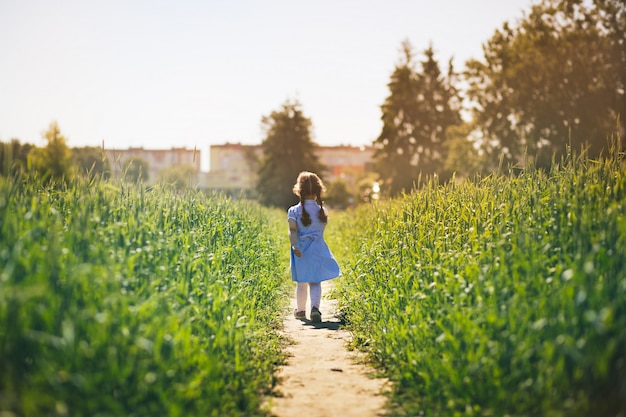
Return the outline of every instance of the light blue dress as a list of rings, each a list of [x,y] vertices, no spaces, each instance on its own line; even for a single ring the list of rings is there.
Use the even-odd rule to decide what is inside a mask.
[[[298,228],[296,247],[301,251],[302,255],[300,258],[296,257],[292,249],[291,254],[291,260],[290,264],[291,268],[292,280],[298,282],[320,282],[341,276],[341,274],[339,266],[324,239],[323,233],[326,225],[320,221],[318,216],[321,208],[315,200],[304,200],[306,210],[309,215],[311,220],[311,224],[307,226],[302,225],[302,207],[301,203],[289,208],[288,213],[288,220],[295,220]]]

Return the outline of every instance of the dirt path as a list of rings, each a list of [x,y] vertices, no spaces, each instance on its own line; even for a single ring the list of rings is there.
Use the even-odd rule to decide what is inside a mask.
[[[314,324],[308,321],[302,321],[294,318],[295,299],[292,298],[290,311],[285,320],[284,335],[295,343],[286,349],[289,356],[287,365],[282,367],[279,373],[280,385],[276,388],[279,396],[269,399],[270,410],[275,416],[282,417],[304,416],[309,417],[359,417],[382,416],[386,397],[380,393],[385,389],[386,383],[384,379],[370,377],[373,373],[370,367],[359,363],[359,353],[347,351],[346,344],[351,334],[339,328],[339,319],[334,317],[335,309],[335,301],[323,297],[320,309],[322,313],[322,323]],[[323,294],[327,295],[333,283],[328,281],[323,284]]]

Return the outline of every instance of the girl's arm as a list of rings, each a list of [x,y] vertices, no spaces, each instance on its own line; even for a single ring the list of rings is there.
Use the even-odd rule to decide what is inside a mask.
[[[296,221],[294,220],[288,220],[289,224],[289,237],[291,248],[291,249],[297,257],[301,257],[302,255],[300,251],[296,246],[297,242],[297,234],[298,230]]]

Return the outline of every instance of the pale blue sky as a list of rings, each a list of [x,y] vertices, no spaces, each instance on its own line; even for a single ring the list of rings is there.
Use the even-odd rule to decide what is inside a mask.
[[[206,153],[209,145],[230,142],[257,144],[262,141],[261,117],[279,108],[286,99],[299,99],[306,116],[312,119],[314,140],[321,145],[370,145],[381,130],[380,107],[388,93],[387,82],[399,58],[400,43],[407,38],[420,53],[432,42],[442,70],[451,56],[459,70],[468,58],[482,58],[482,45],[504,21],[514,21],[530,8],[531,0],[254,0],[171,0],[0,0],[0,142],[13,138],[43,146],[42,133],[56,119],[70,146],[99,146],[104,139],[105,147],[143,146],[147,148],[196,147]]]

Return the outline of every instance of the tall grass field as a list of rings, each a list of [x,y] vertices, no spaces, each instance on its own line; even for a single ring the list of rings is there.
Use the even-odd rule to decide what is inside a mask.
[[[47,187],[32,179],[0,179],[0,416],[262,416],[261,398],[274,384],[273,372],[283,356],[278,333],[286,301],[286,243],[281,238],[270,212],[255,205],[190,191],[182,193],[160,189],[145,190],[139,187],[80,181],[65,186]]]
[[[378,369],[392,381],[389,414],[397,416],[486,416],[613,417],[626,415],[626,173],[622,154],[599,160],[572,158],[546,173],[535,169],[442,185],[430,183],[406,197],[331,214],[326,238],[344,270],[333,291],[356,347],[367,352]],[[286,213],[215,195],[80,180],[53,187],[32,178],[0,178],[0,416],[5,417],[56,416],[266,416],[262,399],[274,388],[277,365],[284,360],[279,332],[288,300],[288,249]]]
[[[421,416],[579,416],[613,417],[626,415],[626,175],[622,154],[601,160],[571,159],[547,173],[531,169],[515,175],[494,175],[481,179],[440,186],[432,183],[403,199],[362,208],[333,217],[327,236],[345,271],[336,291],[350,330],[354,332],[354,345],[366,351],[393,383],[392,408],[394,415]]]

